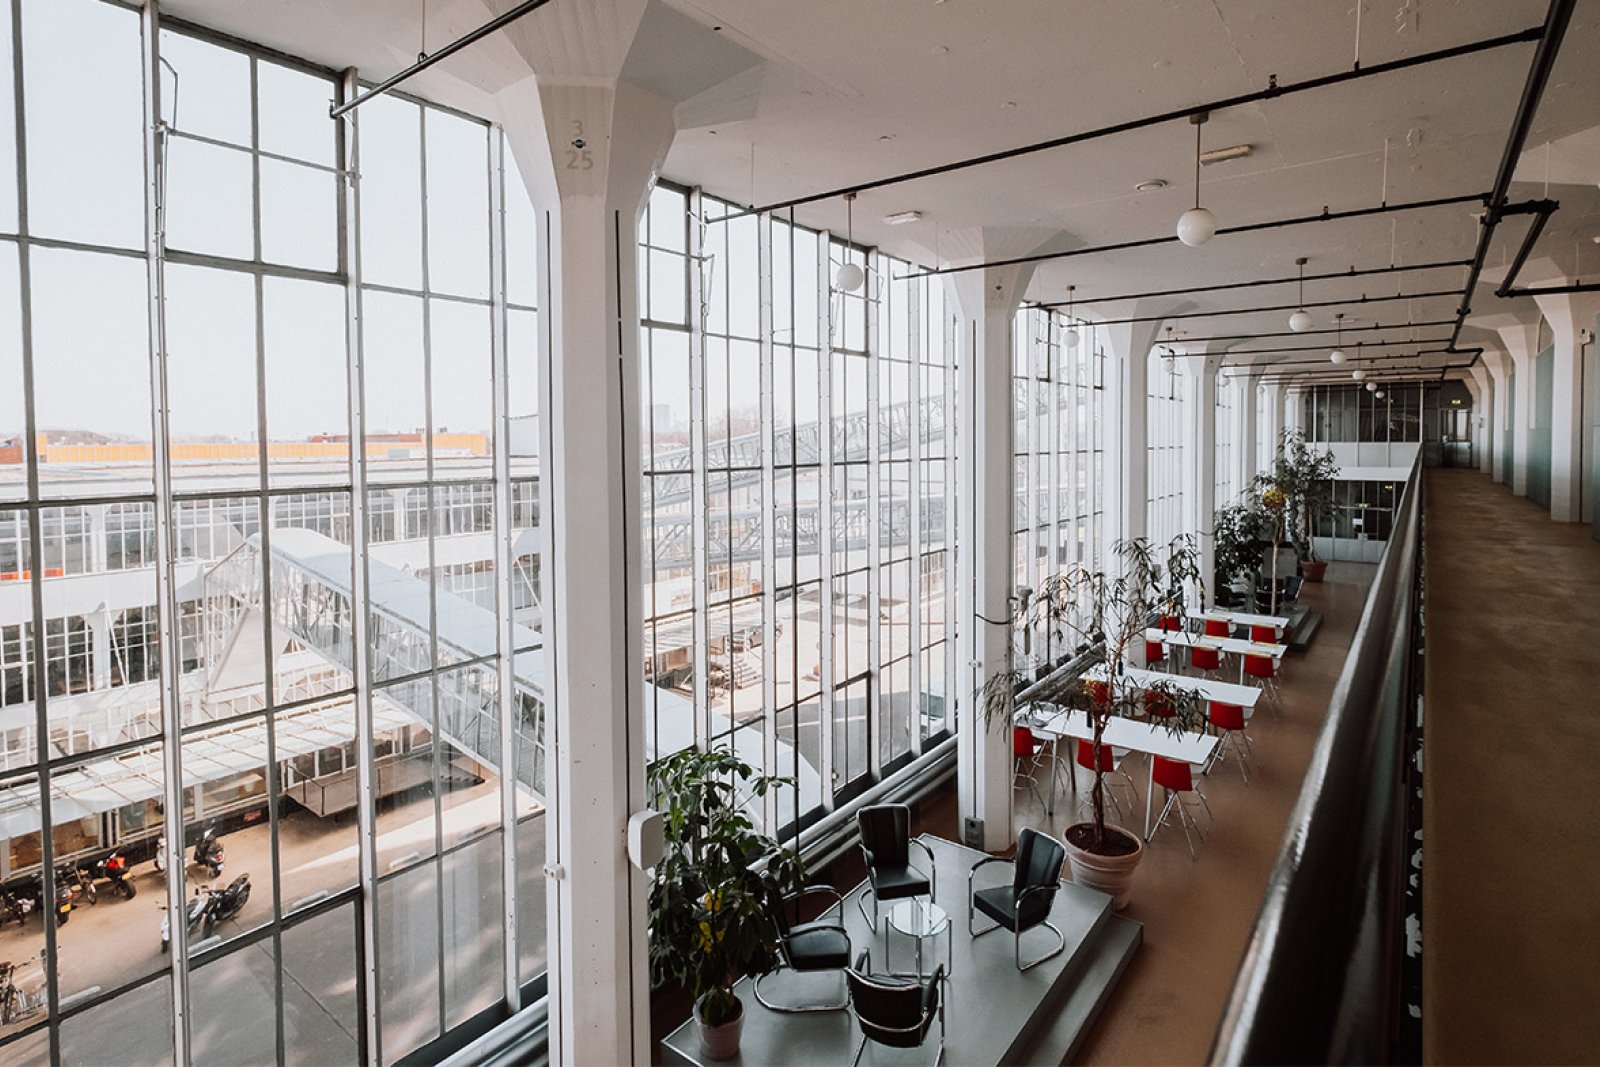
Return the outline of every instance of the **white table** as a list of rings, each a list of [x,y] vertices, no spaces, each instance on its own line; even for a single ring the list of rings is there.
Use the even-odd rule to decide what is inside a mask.
[[[1231,625],[1262,626],[1273,626],[1276,636],[1281,637],[1289,621],[1280,616],[1236,612],[1223,609],[1213,609],[1190,616],[1203,621],[1212,620],[1225,622]]]
[[[1287,645],[1275,643],[1260,643],[1238,638],[1226,638],[1192,634],[1180,631],[1167,631],[1152,626],[1145,631],[1146,640],[1172,646],[1213,649],[1240,656],[1240,682],[1243,682],[1244,655],[1268,656],[1276,663],[1280,663],[1287,650]]]
[[[1218,740],[1206,734],[1187,731],[1172,732],[1161,726],[1137,722],[1123,717],[1111,717],[1105,725],[1101,743],[1203,767]],[[1078,740],[1093,740],[1093,727],[1086,712],[1074,709],[1061,709],[1051,705],[1029,705],[1048,712],[1043,716],[1018,714],[1017,724],[1050,736]],[[1150,838],[1154,780],[1152,759],[1146,797],[1145,840]],[[1075,767],[1075,759],[1068,768]]]
[[[1252,712],[1262,692],[1257,687],[1130,667],[1124,670],[1122,676],[1128,683],[1142,689],[1156,683],[1161,683],[1175,689],[1197,693],[1205,700],[1240,706],[1247,712]],[[1104,664],[1098,664],[1084,673],[1084,680],[1106,682],[1109,675]]]

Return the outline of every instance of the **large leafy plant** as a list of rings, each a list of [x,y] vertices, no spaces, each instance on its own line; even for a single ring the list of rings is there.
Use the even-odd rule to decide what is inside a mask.
[[[1212,531],[1213,547],[1214,581],[1219,601],[1223,591],[1237,577],[1256,574],[1263,561],[1262,538],[1271,534],[1273,518],[1255,496],[1247,495],[1240,500],[1215,511]]]
[[[1319,521],[1332,507],[1333,483],[1341,471],[1331,450],[1317,450],[1299,429],[1286,429],[1281,434],[1272,467],[1255,478],[1253,484],[1257,494],[1270,508],[1278,505],[1280,497],[1271,494],[1281,494],[1283,531],[1300,549],[1307,559],[1316,560],[1313,535]]]
[[[768,901],[801,887],[805,875],[799,854],[757,831],[745,805],[789,780],[759,773],[727,749],[705,751],[690,749],[665,758],[650,768],[649,781],[656,808],[663,813],[665,846],[649,895],[650,959],[653,985],[674,981],[690,989],[699,1004],[700,1018],[711,1026],[732,1020],[742,1009],[732,987],[741,975],[765,973],[777,963],[778,933],[767,912]]]
[[[1192,536],[1181,535],[1160,548],[1142,538],[1120,541],[1113,546],[1113,556],[1119,565],[1113,574],[1078,565],[1044,580],[1026,610],[1038,619],[1063,628],[1085,646],[1098,651],[1107,667],[1107,682],[1066,679],[1054,690],[1035,691],[1031,696],[1038,701],[1070,704],[1086,712],[1091,727],[1094,771],[1090,795],[1093,819],[1077,840],[1069,828],[1069,842],[1093,852],[1107,852],[1116,849],[1105,825],[1105,786],[1101,760],[1105,727],[1116,716],[1132,716],[1162,705],[1169,713],[1152,719],[1173,734],[1202,726],[1204,701],[1192,691],[1161,680],[1147,686],[1133,685],[1124,672],[1130,653],[1144,641],[1147,627],[1160,624],[1177,630],[1185,627],[1190,596],[1204,597],[1198,549]],[[979,695],[988,725],[1012,724],[1015,694],[1024,682],[1009,671],[991,677]]]

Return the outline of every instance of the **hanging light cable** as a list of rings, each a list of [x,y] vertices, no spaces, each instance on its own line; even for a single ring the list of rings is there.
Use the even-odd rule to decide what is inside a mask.
[[[1288,323],[1291,330],[1295,332],[1304,332],[1312,326],[1312,318],[1304,309],[1304,296],[1303,289],[1304,267],[1308,261],[1306,257],[1298,257],[1296,261],[1299,276],[1298,283],[1298,309],[1291,314]]]
[[[1336,314],[1336,345],[1329,355],[1330,361],[1335,364],[1344,363],[1346,355],[1341,346],[1342,334],[1342,324],[1343,312]]]
[[[1217,221],[1213,213],[1200,205],[1199,190],[1201,159],[1201,127],[1209,118],[1208,112],[1200,111],[1190,115],[1190,121],[1195,127],[1195,197],[1194,206],[1179,217],[1175,232],[1182,243],[1191,247],[1202,245],[1211,239],[1217,228]]]
[[[1063,335],[1067,348],[1074,349],[1078,347],[1080,336],[1073,315],[1072,309],[1075,286],[1069,284],[1067,288],[1068,296],[1068,304],[1067,317],[1068,325]]]
[[[846,260],[839,268],[836,274],[835,282],[838,289],[845,292],[854,292],[864,284],[865,274],[860,266],[848,260],[853,248],[853,202],[856,197],[856,192],[843,194],[847,207],[847,240],[844,252]]]

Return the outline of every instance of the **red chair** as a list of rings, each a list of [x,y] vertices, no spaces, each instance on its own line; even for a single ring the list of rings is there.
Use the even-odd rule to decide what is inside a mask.
[[[1272,644],[1278,643],[1277,627],[1271,625],[1253,624],[1250,627],[1250,638],[1252,642]]]
[[[1122,763],[1128,753],[1127,749],[1117,749],[1102,743],[1101,750],[1100,769],[1107,774],[1116,773],[1131,793],[1130,811],[1137,807],[1138,793],[1135,782],[1122,767]],[[1091,772],[1095,771],[1092,741],[1079,739],[1076,743],[1075,763]],[[1123,817],[1123,809],[1114,791],[1110,787],[1112,779],[1107,779],[1106,795],[1115,809],[1119,819]],[[1087,791],[1079,803],[1088,802]]]
[[[1230,623],[1224,620],[1212,619],[1207,619],[1205,623],[1205,635],[1213,637],[1232,637],[1232,627]]]
[[[1207,765],[1207,772],[1212,764],[1225,760],[1225,747],[1231,747],[1236,751],[1242,776],[1247,785],[1249,781],[1249,745],[1253,742],[1245,732],[1246,720],[1242,706],[1212,700],[1209,704],[1208,717],[1211,724],[1218,732],[1220,739]]]
[[[1085,683],[1085,689],[1092,703],[1098,706],[1110,703],[1111,693],[1109,682],[1092,680]]]
[[[1247,654],[1244,659],[1243,672],[1246,676],[1256,679],[1259,686],[1271,699],[1275,712],[1281,712],[1276,678],[1277,670],[1273,657],[1267,655]]]
[[[1193,838],[1205,839],[1205,832],[1194,817],[1185,798],[1191,796],[1197,798],[1199,806],[1204,808],[1209,821],[1214,821],[1208,802],[1195,783],[1190,764],[1152,755],[1152,777],[1155,785],[1161,786],[1168,795],[1151,837],[1165,824],[1170,813],[1176,809],[1192,858],[1197,858]]]
[[[1209,676],[1214,676],[1221,668],[1222,653],[1219,649],[1207,647],[1193,646],[1190,649],[1190,665],[1193,669]]]
[[[1146,691],[1144,698],[1144,706],[1146,714],[1151,718],[1171,718],[1175,716],[1176,712],[1169,698],[1161,693]]]
[[[1180,629],[1180,621],[1176,615],[1162,615],[1158,622],[1158,628],[1163,631],[1172,632],[1178,632]]]
[[[1013,789],[1026,780],[1042,805],[1046,803],[1039,791],[1036,774],[1040,761],[1042,746],[1031,730],[1026,727],[1014,727],[1013,737],[1014,770]]]
[[[1145,641],[1145,660],[1146,666],[1153,669],[1159,666],[1165,667],[1168,662],[1166,645],[1157,641]]]

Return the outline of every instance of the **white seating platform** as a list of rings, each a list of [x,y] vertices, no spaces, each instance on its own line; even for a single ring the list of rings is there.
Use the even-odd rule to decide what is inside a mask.
[[[1142,939],[1142,925],[1111,913],[1110,896],[1064,882],[1052,907],[1051,920],[1066,938],[1066,951],[1022,974],[1014,967],[1012,934],[1001,929],[973,941],[968,935],[966,898],[970,868],[985,854],[950,841],[924,835],[937,860],[937,903],[950,914],[953,968],[945,990],[946,1064],[1059,1063],[1072,1056]],[[851,1011],[798,1015],[777,1014],[757,1004],[748,978],[736,987],[745,1010],[740,1057],[733,1064],[847,1064],[854,1054],[861,1032]],[[832,973],[802,975],[786,971],[763,985],[764,995],[783,1003],[819,1003],[840,999],[844,979]],[[854,956],[870,946],[874,971],[885,971],[883,934],[871,935],[857,904],[865,889],[864,882],[845,896],[844,916]],[[939,1029],[936,1022],[923,1049],[890,1049],[868,1042],[861,1059],[862,1064],[933,1064]],[[662,1041],[662,1063],[700,1065],[705,1063],[692,1019]],[[1051,932],[1038,928],[1023,935],[1022,952],[1027,961],[1055,944]],[[916,951],[909,939],[892,932],[891,963],[895,969],[910,968]],[[1010,866],[995,864],[979,873],[978,888],[1002,884],[1012,874]],[[945,960],[944,934],[923,950],[925,970]]]

